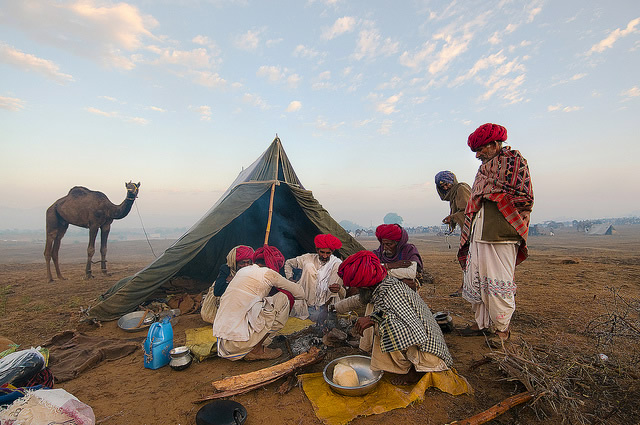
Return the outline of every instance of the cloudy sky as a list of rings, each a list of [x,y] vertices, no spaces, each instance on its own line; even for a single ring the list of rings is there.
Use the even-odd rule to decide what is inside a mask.
[[[536,198],[532,221],[640,215],[639,165],[640,153],[640,4],[637,0],[495,1],[380,1],[308,0],[304,1],[158,0],[119,2],[91,0],[0,0],[0,228],[44,228],[44,210],[76,184],[102,191],[116,204],[125,198],[124,181],[142,182],[137,212],[115,225],[137,227],[141,216],[146,226],[190,226],[207,211],[240,172],[263,152],[277,133],[302,182],[338,221],[348,219],[366,226],[379,224],[388,211],[401,215],[406,225],[436,225],[449,211],[434,190],[433,176],[442,169],[453,170],[462,181],[472,182],[479,164],[466,145],[467,135],[484,122],[502,123],[508,130],[508,143],[529,160]]]

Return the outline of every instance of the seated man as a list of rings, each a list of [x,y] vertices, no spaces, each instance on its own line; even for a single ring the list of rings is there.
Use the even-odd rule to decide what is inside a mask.
[[[285,275],[288,279],[293,280],[293,268],[302,269],[302,274],[298,282],[305,292],[305,301],[296,301],[291,316],[305,319],[309,317],[309,308],[318,312],[320,317],[325,317],[324,313],[328,304],[334,304],[336,300],[344,298],[346,292],[342,286],[342,280],[337,274],[338,268],[342,261],[332,254],[336,250],[342,247],[342,243],[338,238],[330,234],[320,234],[315,237],[314,242],[316,249],[316,253],[310,253],[286,260],[284,267]]]
[[[389,275],[376,256],[369,251],[360,251],[344,260],[339,269],[339,274],[347,287],[357,287],[364,301],[373,305],[373,312],[369,315],[358,319],[354,329],[362,335],[364,330],[370,328],[374,328],[374,338],[371,356],[371,369],[403,375],[391,381],[395,384],[406,384],[417,382],[425,372],[439,372],[449,370],[453,362],[441,330],[427,305],[416,292],[397,279]]]
[[[419,285],[417,275],[422,273],[423,263],[420,255],[415,245],[408,243],[408,232],[398,224],[384,224],[377,227],[375,234],[380,244],[379,248],[373,251],[384,267],[390,275],[404,282],[416,291]]]
[[[213,326],[213,335],[218,338],[217,343],[218,356],[232,360],[244,359],[249,360],[274,359],[282,355],[282,350],[269,348],[263,345],[266,339],[284,327],[289,315],[294,299],[304,299],[304,290],[298,285],[284,278],[278,273],[284,262],[284,257],[277,248],[265,245],[254,252],[253,259],[254,264],[240,269],[230,283],[222,296]],[[267,296],[274,287],[279,291],[274,296]]]
[[[221,265],[218,276],[209,290],[202,303],[201,312],[202,319],[207,322],[213,323],[218,308],[220,303],[220,298],[225,291],[229,283],[239,269],[252,264],[252,258],[254,251],[251,247],[240,245],[231,249],[226,258],[226,264]]]

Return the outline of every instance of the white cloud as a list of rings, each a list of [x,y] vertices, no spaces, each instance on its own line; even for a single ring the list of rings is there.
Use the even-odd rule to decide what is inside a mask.
[[[628,101],[630,98],[639,97],[640,95],[640,88],[637,86],[635,86],[631,88],[622,92],[621,91],[621,96],[626,97]]]
[[[384,39],[377,29],[373,28],[367,28],[369,29],[364,29],[359,32],[356,49],[352,56],[355,60],[360,60],[364,58],[372,59],[378,56],[387,56],[396,53],[398,50],[399,43],[394,41],[390,38]]]
[[[298,74],[293,74],[287,77],[287,83],[290,88],[297,88],[299,84],[302,79]]]
[[[115,118],[121,120],[125,122],[132,123],[140,125],[146,125],[150,122],[146,119],[141,117],[136,117],[122,116],[119,112],[115,111],[110,112],[106,111],[93,107],[87,107],[86,109],[89,113],[109,118]]]
[[[206,47],[213,51],[217,52],[219,49],[216,43],[208,37],[203,35],[199,35],[194,37],[191,41],[196,44],[198,44]]]
[[[562,106],[561,104],[558,104],[554,105],[550,105],[547,107],[547,111],[550,112],[572,112],[577,111],[583,109],[583,107],[575,106]]]
[[[613,47],[616,41],[621,38],[636,32],[635,28],[640,22],[640,18],[635,18],[629,22],[627,26],[624,30],[619,28],[613,31],[605,38],[598,43],[591,47],[587,54],[591,54],[595,52],[600,53],[609,48]]]
[[[260,66],[256,74],[257,76],[267,78],[268,81],[274,83],[278,83],[286,80],[287,85],[292,88],[296,88],[300,82],[302,78],[298,74],[292,73],[286,68],[282,68],[278,66]]]
[[[117,112],[108,112],[92,107],[86,107],[87,111],[93,114],[102,116],[107,117],[111,117],[111,118],[119,116]]]
[[[238,48],[242,50],[251,51],[256,50],[260,42],[260,36],[263,30],[248,30],[247,32],[237,37],[234,44]]]
[[[466,51],[472,38],[472,33],[466,33],[461,37],[456,39],[449,35],[443,34],[436,37],[436,41],[439,38],[445,41],[444,45],[436,55],[435,60],[429,65],[428,69],[431,74],[436,74],[446,69],[451,61]]]
[[[295,112],[299,111],[302,107],[302,103],[299,101],[293,101],[292,100],[286,109],[287,112]]]
[[[112,4],[90,0],[65,2],[59,1],[43,2],[17,1],[3,2],[3,12],[0,16],[0,23],[20,28],[31,37],[38,41],[64,49],[76,55],[93,59],[107,66],[126,69],[131,69],[136,66],[131,57],[127,57],[126,53],[135,52],[143,46],[143,38],[158,39],[149,30],[159,24],[153,17],[141,14],[137,7],[123,2]]]
[[[340,127],[344,125],[344,122],[336,123],[329,123],[324,117],[320,116],[318,116],[315,123],[315,127],[319,130],[331,131],[335,131],[339,129]]]
[[[402,83],[402,79],[400,77],[394,76],[388,81],[381,83],[377,86],[376,85],[376,90],[384,90],[395,89]]]
[[[280,38],[276,39],[270,39],[265,42],[265,45],[270,48],[276,46],[276,45],[281,43],[284,39],[283,38]]]
[[[388,119],[383,121],[377,131],[380,134],[384,135],[388,135],[390,132],[393,122],[393,121]]]
[[[263,110],[269,109],[269,106],[265,100],[260,97],[260,96],[249,93],[245,93],[242,98],[243,102],[247,103],[248,104],[259,108]]]
[[[355,28],[356,20],[352,17],[345,16],[336,20],[332,27],[325,29],[322,34],[322,39],[330,40],[343,34],[348,32],[352,32]]]
[[[374,121],[373,119],[363,119],[365,120],[356,121],[354,124],[355,127],[363,127]]]
[[[293,54],[294,57],[300,57],[304,58],[311,59],[315,58],[321,54],[317,51],[313,49],[300,44],[294,49]]]
[[[149,109],[154,111],[163,113],[167,111],[166,110],[162,108],[154,106],[150,106]]]
[[[212,114],[211,107],[207,105],[204,105],[200,106],[189,106],[189,110],[196,112],[200,116],[200,120],[203,121],[211,121],[212,117]]]
[[[228,82],[217,73],[206,71],[193,71],[190,73],[193,77],[193,81],[203,86],[213,88],[220,87],[224,87]]]
[[[540,7],[536,7],[532,9],[529,12],[527,20],[528,23],[531,23],[535,18],[542,10],[542,8]]]
[[[575,81],[583,78],[588,74],[584,73],[577,73],[579,74],[574,74],[570,79],[570,80]]]
[[[139,117],[128,117],[124,119],[126,122],[130,122],[141,125],[147,125],[149,121],[147,119]]]
[[[393,95],[384,100],[377,103],[376,106],[376,110],[386,115],[389,115],[396,112],[396,105],[402,96],[402,93],[398,93],[400,94]]]
[[[72,76],[59,71],[59,66],[52,61],[36,57],[36,56],[22,52],[4,43],[0,43],[0,61],[16,67],[25,71],[31,71],[39,73],[60,83],[66,83],[74,80]]]
[[[479,59],[475,63],[471,69],[467,73],[456,78],[449,86],[454,86],[472,78],[482,71],[486,70],[490,68],[496,68],[502,64],[506,61],[506,57],[503,53],[503,49],[494,54]]]
[[[0,109],[4,109],[12,111],[18,111],[24,109],[26,103],[22,99],[9,97],[0,96]]]
[[[158,56],[155,60],[151,61],[152,64],[157,65],[165,64],[182,66],[191,69],[206,69],[212,67],[212,59],[211,57],[205,48],[198,48],[188,51],[169,48],[162,48],[155,46],[149,46],[148,50],[158,55]]]

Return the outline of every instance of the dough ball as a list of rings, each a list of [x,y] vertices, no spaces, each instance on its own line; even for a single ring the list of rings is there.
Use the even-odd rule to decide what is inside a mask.
[[[343,364],[339,363],[334,367],[333,378],[333,382],[338,385],[348,387],[354,387],[359,386],[359,379],[356,371],[350,366]]]

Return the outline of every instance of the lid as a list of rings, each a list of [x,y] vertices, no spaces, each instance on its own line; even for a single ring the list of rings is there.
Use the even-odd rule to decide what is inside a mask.
[[[237,402],[230,400],[215,400],[203,406],[197,413],[196,418],[196,425],[242,425],[246,420],[247,412],[244,406]]]

